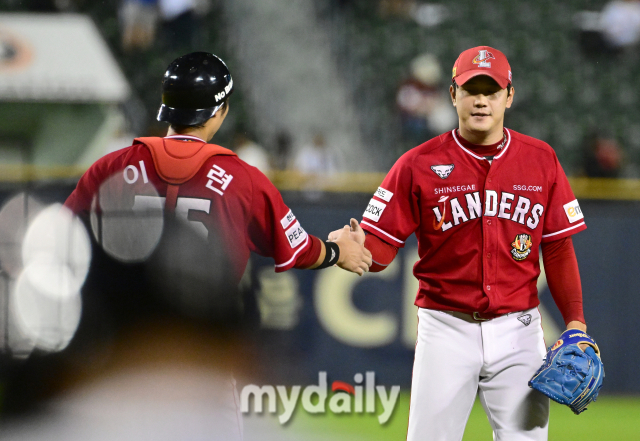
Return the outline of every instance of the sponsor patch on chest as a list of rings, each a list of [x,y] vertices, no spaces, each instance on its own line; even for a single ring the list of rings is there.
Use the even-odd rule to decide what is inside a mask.
[[[584,218],[584,216],[578,203],[577,199],[568,203],[563,206],[566,215],[570,223],[573,223]]]
[[[382,213],[386,207],[386,204],[383,203],[372,198],[369,203],[363,215],[363,217],[367,218],[376,222],[378,222]]]

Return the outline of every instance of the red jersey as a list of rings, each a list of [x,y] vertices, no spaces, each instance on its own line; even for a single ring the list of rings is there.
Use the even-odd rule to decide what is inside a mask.
[[[274,258],[277,273],[294,267],[297,259],[309,246],[311,239],[285,204],[279,192],[263,173],[241,160],[231,151],[190,136],[178,135],[164,138],[137,138],[133,145],[104,156],[91,166],[79,181],[76,188],[64,204],[75,213],[89,212],[95,195],[103,182],[114,175],[119,185],[133,187],[138,199],[138,192],[144,194],[144,185],[151,185],[169,209],[200,227],[205,235],[210,228],[223,230],[222,238],[236,260],[239,276],[244,272],[251,251]]]
[[[417,235],[419,260],[414,266],[414,274],[419,281],[419,289],[415,304],[420,307],[469,313],[501,314],[529,309],[539,304],[536,285],[539,274],[539,247],[542,242],[554,241],[586,229],[582,213],[564,172],[552,148],[542,141],[505,129],[506,142],[501,152],[490,161],[464,147],[455,131],[438,136],[404,154],[392,168],[372,198],[363,216],[362,228],[396,247],[403,247],[407,238],[413,233]]]

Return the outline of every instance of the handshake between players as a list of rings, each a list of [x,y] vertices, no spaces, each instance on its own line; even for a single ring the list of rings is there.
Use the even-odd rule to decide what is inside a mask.
[[[365,235],[363,230],[356,219],[350,218],[350,225],[346,225],[341,229],[333,231],[329,234],[328,241],[339,244],[340,248],[340,258],[336,264],[341,268],[358,274],[361,276],[368,271],[372,263],[372,257],[371,252],[364,247]]]

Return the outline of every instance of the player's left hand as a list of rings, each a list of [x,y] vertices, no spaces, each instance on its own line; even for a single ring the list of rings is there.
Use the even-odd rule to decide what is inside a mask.
[[[350,229],[350,238],[361,245],[364,245],[365,239],[365,235],[364,231],[356,219],[352,218],[350,220],[350,225],[346,225],[341,229],[333,231],[328,235],[328,240],[335,242],[336,240],[346,227]]]
[[[572,321],[567,324],[567,330],[573,329],[577,329],[585,333],[586,335],[587,328],[586,324],[576,320]],[[583,342],[584,343],[579,343],[578,346],[584,351],[589,346],[588,344]]]
[[[576,414],[583,412],[591,402],[596,400],[605,375],[599,349],[594,340],[580,329],[568,329],[563,333],[555,344],[549,349],[543,364],[529,382],[529,386],[539,391],[558,403],[566,405]],[[582,349],[581,345],[586,345],[586,349]]]

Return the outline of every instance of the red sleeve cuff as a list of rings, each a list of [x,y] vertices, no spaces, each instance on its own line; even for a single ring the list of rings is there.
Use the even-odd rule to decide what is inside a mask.
[[[397,254],[398,248],[384,241],[373,234],[367,234],[366,237],[364,246],[371,252],[373,262],[369,270],[371,272],[378,272],[384,270],[393,260]]]
[[[367,232],[375,235],[379,238],[383,238],[382,240],[398,248],[404,247],[405,242],[388,233],[379,227],[374,225],[363,219],[360,223],[361,227]]]
[[[322,248],[321,240],[313,235],[309,235],[310,245],[298,255],[295,263],[292,267],[300,269],[305,269],[310,267],[317,262],[321,252]]]

